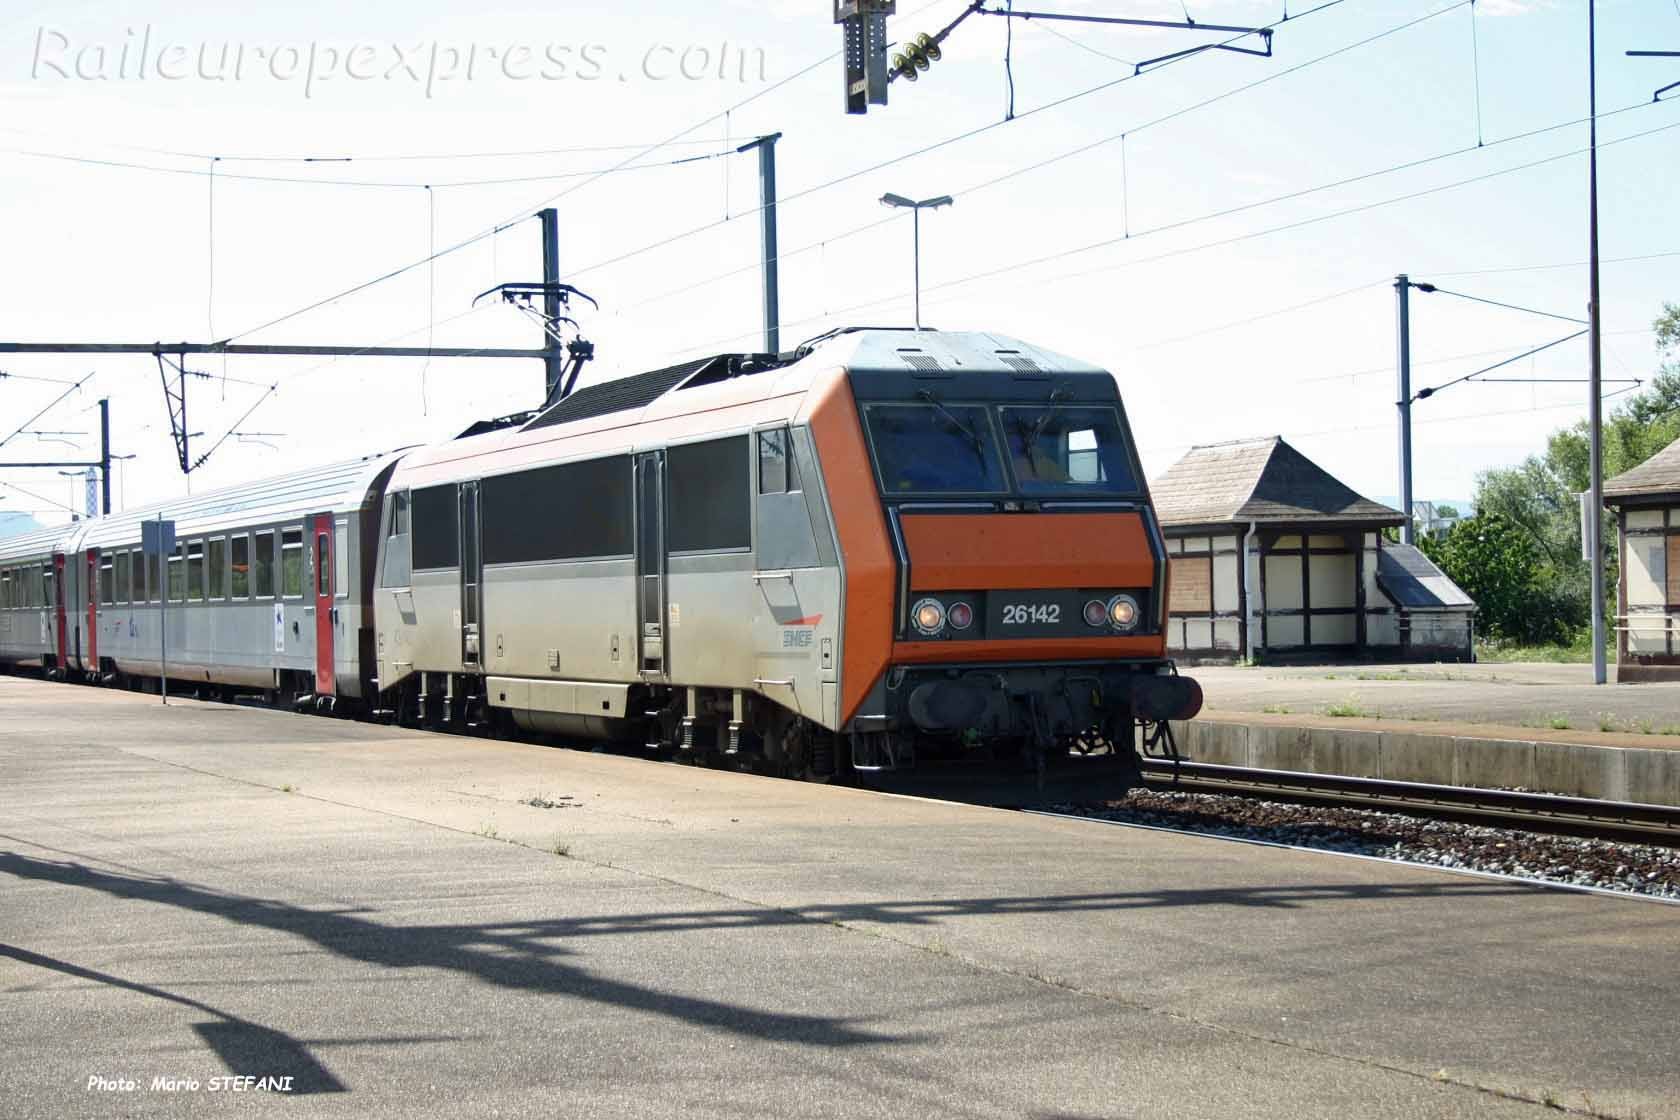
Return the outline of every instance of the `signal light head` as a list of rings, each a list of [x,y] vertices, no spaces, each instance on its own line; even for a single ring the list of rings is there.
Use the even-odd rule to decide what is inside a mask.
[[[950,607],[947,615],[947,619],[952,628],[958,630],[966,630],[971,626],[974,620],[974,610],[968,603],[959,601]]]
[[[1137,602],[1131,596],[1122,594],[1113,597],[1107,605],[1107,612],[1110,623],[1116,628],[1122,630],[1129,630],[1136,626],[1140,614]]]
[[[928,636],[937,635],[946,625],[946,609],[937,599],[925,598],[916,603],[912,611],[912,622],[919,633]]]

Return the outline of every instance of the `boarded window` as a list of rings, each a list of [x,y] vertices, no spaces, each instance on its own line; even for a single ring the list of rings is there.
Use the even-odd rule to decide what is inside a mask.
[[[459,563],[459,514],[456,487],[451,484],[412,491],[413,543],[413,566],[415,570],[457,567]]]
[[[232,599],[249,599],[251,584],[250,555],[250,538],[246,535],[240,535],[231,539],[230,566],[231,588]]]
[[[628,556],[633,552],[631,510],[631,466],[627,455],[559,465],[482,480],[484,562],[490,564]]]
[[[1680,535],[1670,535],[1667,540],[1667,601],[1669,605],[1680,606]]]
[[[669,448],[667,455],[667,518],[670,552],[743,549],[751,547],[751,505],[749,444],[745,435]]]
[[[1207,556],[1193,557],[1177,557],[1171,559],[1169,611],[1208,614],[1213,610],[1212,593],[1212,558]]]
[[[275,593],[275,573],[274,569],[275,551],[275,535],[273,531],[265,531],[254,534],[252,562],[253,574],[253,586],[255,597],[263,599],[272,599]]]

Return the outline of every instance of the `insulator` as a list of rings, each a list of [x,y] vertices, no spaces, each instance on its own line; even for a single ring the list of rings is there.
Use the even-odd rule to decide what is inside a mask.
[[[939,45],[932,36],[926,33],[922,33],[917,36],[915,43],[930,62],[938,62],[942,57],[942,51]]]

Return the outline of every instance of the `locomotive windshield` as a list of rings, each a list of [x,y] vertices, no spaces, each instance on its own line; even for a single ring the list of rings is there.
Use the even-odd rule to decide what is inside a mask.
[[[1006,407],[999,410],[1011,467],[1021,494],[1133,493],[1138,489],[1127,448],[1114,409],[1103,407],[1066,407],[1034,408]]]
[[[867,408],[866,417],[883,488],[885,493],[995,493],[1008,490],[987,410],[979,406],[930,404],[876,405]]]

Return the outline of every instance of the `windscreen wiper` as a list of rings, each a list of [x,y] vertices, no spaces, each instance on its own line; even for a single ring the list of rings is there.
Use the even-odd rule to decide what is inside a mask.
[[[984,451],[983,444],[978,435],[972,431],[953,413],[940,402],[931,390],[921,389],[917,394],[920,399],[929,404],[950,424],[969,441],[978,456],[984,461]]]

